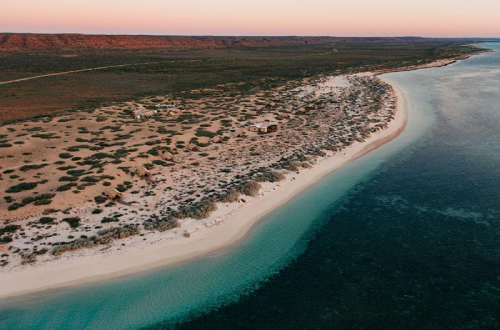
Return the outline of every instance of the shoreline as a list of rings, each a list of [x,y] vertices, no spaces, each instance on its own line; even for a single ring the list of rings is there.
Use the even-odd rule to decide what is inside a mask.
[[[311,169],[303,170],[296,175],[290,174],[285,181],[268,187],[263,194],[224,212],[217,211],[218,215],[210,217],[210,222],[193,222],[200,225],[190,227],[191,238],[160,239],[149,245],[137,245],[127,250],[76,256],[72,258],[68,257],[38,265],[24,268],[18,271],[10,271],[2,274],[3,280],[0,284],[0,299],[22,296],[58,289],[104,281],[142,273],[162,267],[173,266],[230,250],[241,242],[251,228],[259,222],[264,216],[287,203],[294,197],[326,176],[352,161],[357,159],[391,141],[404,131],[408,118],[407,101],[402,91],[395,85],[379,76],[383,74],[447,66],[457,62],[488,51],[488,50],[433,62],[427,64],[365,73],[377,77],[392,87],[397,99],[397,108],[395,117],[388,125],[387,129],[375,133],[364,142],[353,145],[333,156],[330,152]],[[208,228],[200,229],[203,225]]]
[[[460,61],[466,60],[474,56],[483,54],[491,52],[495,52],[493,50],[485,49],[484,50],[478,51],[473,53],[462,55],[447,59],[443,59],[432,62],[425,64],[416,65],[405,67],[398,68],[394,69],[385,69],[373,72],[376,77],[377,76],[388,73],[403,72],[419,70],[424,69],[445,67],[456,63]],[[383,80],[387,83],[389,82]],[[390,85],[394,87],[391,83]]]
[[[341,167],[394,139],[404,131],[408,117],[407,103],[403,93],[398,87],[380,78],[392,86],[398,100],[395,118],[389,124],[387,129],[376,132],[364,142],[355,144],[336,154],[323,159],[311,169],[302,170],[298,175],[289,174],[285,181],[272,185],[263,196],[249,199],[245,204],[236,205],[236,209],[225,214],[225,219],[219,222],[215,219],[216,225],[204,230],[195,230],[190,237],[165,240],[144,246],[137,246],[124,251],[116,251],[61,259],[54,261],[4,273],[0,285],[0,298],[19,296],[78,285],[113,279],[174,265],[226,251],[237,245],[246,235],[250,229],[260,221],[262,217],[285,204],[304,190]]]

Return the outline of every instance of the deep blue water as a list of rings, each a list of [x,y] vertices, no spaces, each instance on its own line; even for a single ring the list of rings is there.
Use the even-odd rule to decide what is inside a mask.
[[[487,53],[447,67],[392,74],[384,76],[403,90],[409,102],[410,119],[406,131],[396,139],[327,177],[281,208],[265,217],[235,249],[225,253],[144,274],[87,286],[52,292],[0,302],[0,328],[5,329],[164,329],[175,328],[186,329],[500,329],[500,76],[500,54]],[[500,50],[500,44],[487,44],[489,48]]]

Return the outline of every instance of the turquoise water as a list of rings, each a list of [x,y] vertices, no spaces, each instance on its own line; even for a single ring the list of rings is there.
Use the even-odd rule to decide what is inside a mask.
[[[409,102],[410,118],[407,129],[396,139],[323,179],[283,207],[265,217],[238,246],[230,251],[177,266],[102,283],[1,301],[0,306],[0,329],[124,329],[151,328],[226,329],[411,328],[493,328],[499,326],[500,304],[500,170],[500,141],[497,133],[500,120],[500,56],[496,53],[489,53],[447,67],[386,75],[387,79],[401,87]],[[490,48],[500,50],[500,45],[488,44]]]

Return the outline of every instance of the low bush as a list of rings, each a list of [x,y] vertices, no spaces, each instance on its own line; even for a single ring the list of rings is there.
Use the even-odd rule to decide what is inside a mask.
[[[162,232],[173,229],[179,227],[179,222],[175,219],[171,217],[164,217],[166,218],[155,220],[153,221],[149,220],[144,223],[144,228],[147,230],[156,230]]]
[[[101,223],[119,222],[119,219],[118,218],[110,217],[104,217],[101,221]]]
[[[8,206],[8,211],[14,211],[26,205],[27,204],[19,203],[15,203]]]
[[[53,223],[55,219],[50,217],[43,217],[39,219],[39,222],[42,224],[49,224]]]
[[[14,240],[11,237],[7,236],[2,236],[4,237],[0,237],[0,244],[4,244],[12,242]]]
[[[77,186],[77,184],[75,183],[72,183],[64,185],[58,187],[56,190],[60,192],[69,190],[73,187]]]
[[[94,198],[94,199],[97,204],[101,204],[106,202],[107,200],[108,199],[104,196],[100,195],[95,197]]]
[[[45,167],[49,164],[39,164],[37,165],[25,165],[20,167],[20,171],[24,172],[35,169],[40,169]]]
[[[35,202],[35,206],[36,205],[48,205],[46,204],[36,204],[36,203],[41,201],[44,200],[48,200],[52,199],[55,195],[56,194],[43,194],[39,195],[36,195],[29,197],[23,199],[22,202],[25,205],[30,203]],[[50,203],[51,202],[47,203],[50,204]]]
[[[164,162],[166,161],[158,160],[153,160],[152,163],[156,165],[163,166],[165,167],[168,166],[168,163]]]
[[[212,138],[218,135],[218,133],[205,130],[201,129],[203,130],[199,130],[196,132],[196,136],[201,137],[207,137]]]
[[[31,190],[35,188],[38,184],[39,183],[33,182],[24,182],[17,185],[13,186],[12,186],[5,191],[8,193],[16,193],[27,190]]]
[[[2,235],[6,233],[13,233],[17,231],[17,230],[21,228],[21,226],[19,225],[7,225],[1,228],[0,229],[0,235]]]
[[[56,246],[51,252],[52,255],[58,256],[66,252],[75,251],[82,249],[95,247],[101,245],[106,245],[110,244],[113,240],[117,239],[121,239],[140,234],[140,232],[137,225],[129,225],[121,227],[116,227],[104,230],[99,231],[97,235],[89,238],[85,237],[80,238],[68,243]]]
[[[220,202],[225,203],[232,203],[238,201],[240,197],[240,192],[235,190],[232,190],[227,193],[222,195],[219,199]]]
[[[217,210],[217,206],[215,201],[207,199],[185,206],[181,207],[181,208],[173,213],[173,216],[180,219],[191,218],[199,220],[209,217],[213,211]]]
[[[69,224],[71,228],[75,228],[79,227],[81,219],[82,218],[76,217],[68,217],[70,218],[65,218],[61,220],[64,222],[65,222]]]
[[[52,203],[52,200],[50,199],[40,199],[42,200],[38,200],[34,202],[34,205],[37,206],[48,205]]]
[[[286,178],[284,174],[279,172],[273,171],[265,171],[267,172],[262,172],[258,174],[254,177],[254,180],[258,182],[278,182],[283,180]]]
[[[72,176],[63,176],[59,178],[59,181],[62,182],[66,181],[73,182],[78,180],[78,177]]]
[[[239,192],[247,196],[251,196],[253,197],[257,196],[261,187],[262,186],[258,183],[254,181],[248,181],[241,184],[238,189]]]
[[[81,179],[82,182],[95,183],[100,181],[99,177],[95,176],[86,176]]]

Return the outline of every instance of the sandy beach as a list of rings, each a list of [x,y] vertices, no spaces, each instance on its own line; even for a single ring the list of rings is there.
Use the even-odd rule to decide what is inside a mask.
[[[398,104],[395,117],[389,124],[387,129],[376,132],[363,143],[357,143],[334,155],[330,152],[312,168],[303,170],[298,174],[289,174],[285,181],[265,186],[262,193],[254,198],[248,198],[245,203],[239,203],[235,205],[223,205],[205,222],[194,221],[181,228],[190,233],[190,238],[181,237],[165,240],[160,240],[156,243],[138,244],[128,249],[106,253],[98,253],[70,258],[65,258],[4,273],[1,275],[0,290],[0,297],[14,296],[120,277],[186,261],[195,258],[213,254],[232,247],[237,244],[245,235],[264,215],[281,206],[303,190],[337,169],[353,160],[358,158],[388,142],[398,136],[405,128],[408,116],[406,100],[403,94],[397,87],[393,86],[398,99]]]

